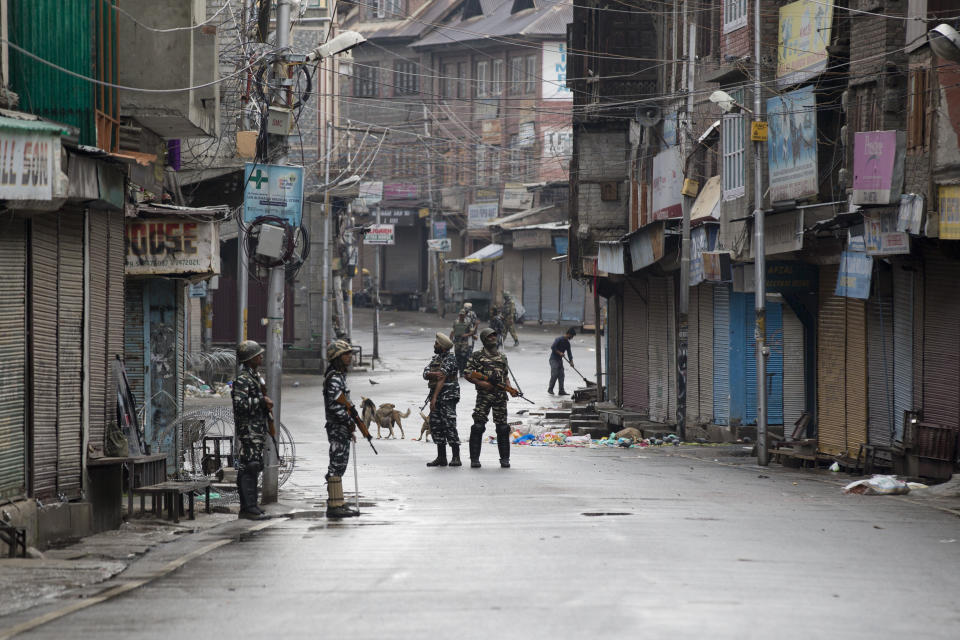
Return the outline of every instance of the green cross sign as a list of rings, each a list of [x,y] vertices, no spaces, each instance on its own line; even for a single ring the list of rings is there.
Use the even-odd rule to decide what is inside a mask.
[[[257,189],[261,189],[262,183],[268,181],[269,177],[262,173],[261,169],[257,169],[255,173],[250,176],[248,182],[254,182]]]

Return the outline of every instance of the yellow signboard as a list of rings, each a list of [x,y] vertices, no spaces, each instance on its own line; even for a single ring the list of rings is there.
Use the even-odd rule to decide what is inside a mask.
[[[751,141],[758,142],[766,142],[768,139],[768,123],[765,121],[751,121]]]
[[[831,0],[798,0],[780,8],[778,39],[778,62],[777,75],[779,87],[785,87],[803,82],[825,71],[828,59],[827,48],[831,41],[831,31],[833,15],[833,6]]]
[[[939,186],[938,193],[939,225],[939,238],[954,240],[960,239],[960,186],[952,185],[947,186]]]

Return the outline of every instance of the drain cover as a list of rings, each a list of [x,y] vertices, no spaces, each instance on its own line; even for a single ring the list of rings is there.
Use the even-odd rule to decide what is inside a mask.
[[[580,515],[591,517],[612,516],[628,516],[634,514],[627,512],[585,512]]]

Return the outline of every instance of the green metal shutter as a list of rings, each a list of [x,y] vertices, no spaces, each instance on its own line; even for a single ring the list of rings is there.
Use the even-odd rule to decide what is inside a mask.
[[[687,355],[686,408],[686,419],[688,425],[697,425],[699,420],[699,409],[701,394],[699,382],[699,372],[701,367],[700,354],[699,311],[700,286],[692,286],[689,290],[688,336]]]
[[[3,364],[4,374],[0,399],[0,444],[0,498],[9,498],[26,495],[25,445],[26,391],[26,241],[25,223],[22,219],[6,217],[0,224],[0,360]]]
[[[699,387],[699,403],[697,419],[697,424],[707,424],[713,422],[713,380],[714,368],[713,364],[714,348],[713,339],[714,319],[713,315],[714,303],[714,285],[704,283],[696,287],[699,291],[698,300],[698,345],[699,353],[698,357],[699,365],[696,373]]]

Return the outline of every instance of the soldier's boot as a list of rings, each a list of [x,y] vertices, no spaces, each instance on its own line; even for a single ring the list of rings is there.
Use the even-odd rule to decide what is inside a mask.
[[[500,459],[500,464],[502,468],[510,468],[510,464],[509,460],[510,456],[510,430],[508,425],[496,425],[497,442]]]
[[[480,468],[481,466],[479,459],[482,443],[483,434],[485,429],[484,425],[474,424],[471,428],[469,447],[471,463],[471,468]]]
[[[460,447],[458,443],[450,443],[451,451],[451,458],[448,466],[454,467],[458,467],[462,466],[460,458]]]
[[[426,464],[427,467],[443,467],[448,465],[446,453],[446,447],[445,443],[437,443],[437,457],[432,461]]]
[[[237,483],[241,504],[239,517],[243,519],[253,519],[258,520],[267,518],[263,511],[257,506],[258,493],[257,484],[258,474],[247,470],[238,475]]]
[[[343,495],[342,484],[341,477],[329,476],[327,480],[328,499],[327,504],[326,517],[331,518],[342,518],[358,516],[359,512],[346,506]]]

